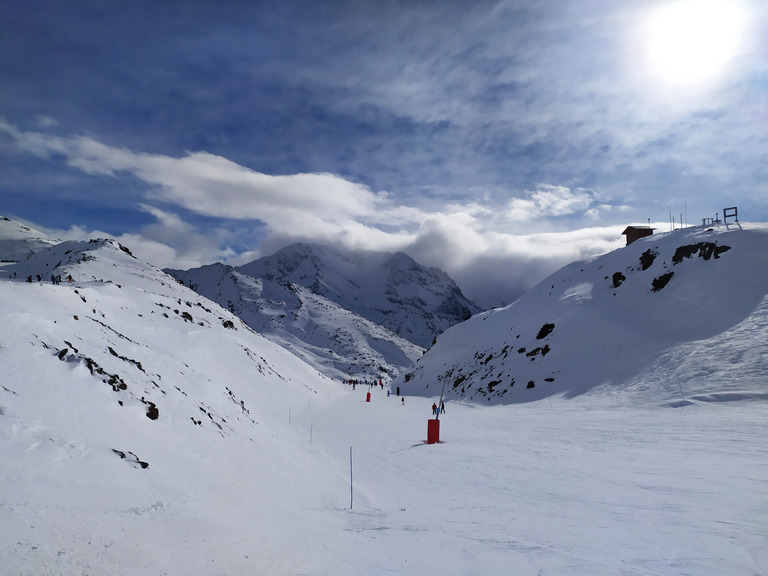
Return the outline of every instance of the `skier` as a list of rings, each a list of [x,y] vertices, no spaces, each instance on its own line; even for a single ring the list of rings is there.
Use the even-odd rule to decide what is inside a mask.
[[[436,403],[433,403],[432,409],[433,415],[437,415],[437,407]]]

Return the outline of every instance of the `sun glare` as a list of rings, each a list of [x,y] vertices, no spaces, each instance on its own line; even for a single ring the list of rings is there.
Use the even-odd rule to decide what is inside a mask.
[[[688,86],[711,80],[722,74],[729,62],[738,51],[744,31],[745,18],[736,0],[682,0],[662,6],[653,15],[649,24],[649,40],[648,53],[651,72],[662,81],[670,84]]]

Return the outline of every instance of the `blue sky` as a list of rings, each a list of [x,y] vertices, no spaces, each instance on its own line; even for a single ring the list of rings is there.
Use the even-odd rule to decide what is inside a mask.
[[[117,237],[142,258],[162,267],[186,268],[219,261],[240,265],[298,240],[405,253],[451,273],[468,296],[484,306],[506,304],[563,264],[622,246],[624,226],[649,222],[667,232],[671,213],[693,224],[735,205],[743,221],[768,221],[768,5],[759,0],[386,1],[80,1],[0,0],[0,212],[64,238],[103,235]]]

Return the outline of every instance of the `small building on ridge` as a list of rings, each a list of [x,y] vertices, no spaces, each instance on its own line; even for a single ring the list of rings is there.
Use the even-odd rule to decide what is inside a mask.
[[[639,239],[652,235],[655,228],[648,226],[629,226],[621,233],[626,236],[626,246]]]

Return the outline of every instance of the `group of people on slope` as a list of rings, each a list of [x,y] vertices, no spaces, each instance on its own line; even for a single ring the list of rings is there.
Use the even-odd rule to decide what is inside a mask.
[[[54,275],[52,274],[50,278],[51,283],[55,285],[61,284],[62,280],[62,275]],[[71,284],[74,280],[71,275],[67,275],[67,282]],[[33,283],[33,276],[29,275],[26,280],[27,283]],[[35,278],[37,282],[41,282],[42,278],[40,274],[36,274]]]

